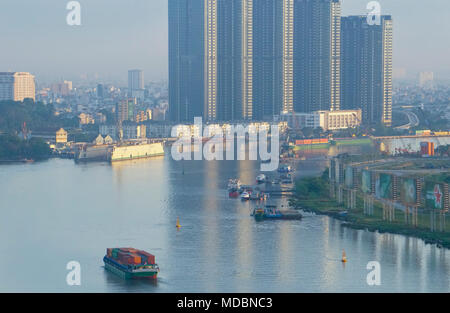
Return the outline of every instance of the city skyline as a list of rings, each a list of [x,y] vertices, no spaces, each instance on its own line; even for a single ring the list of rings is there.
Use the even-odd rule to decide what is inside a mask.
[[[36,76],[37,83],[60,81],[64,79],[75,81],[85,80],[126,83],[126,72],[132,68],[140,68],[145,72],[147,81],[168,80],[168,40],[167,17],[168,5],[167,0],[149,1],[150,2],[133,1],[133,9],[127,4],[116,1],[108,1],[108,7],[103,0],[96,3],[80,2],[82,6],[82,25],[78,27],[65,25],[66,10],[65,4],[54,0],[43,0],[38,3],[20,1],[5,1],[1,4],[4,9],[0,12],[0,32],[6,45],[0,60],[1,71],[27,71]],[[417,77],[418,72],[433,71],[436,79],[450,77],[450,69],[444,61],[450,50],[448,43],[443,40],[447,22],[444,17],[439,18],[439,14],[445,14],[445,7],[450,5],[443,0],[434,0],[423,7],[416,1],[380,1],[382,14],[390,14],[395,18],[394,55],[395,69],[406,69],[408,77]],[[365,14],[367,1],[352,0],[342,3],[342,16]],[[30,49],[24,49],[25,43],[33,46],[33,57],[30,56]],[[19,35],[24,41],[18,41]]]

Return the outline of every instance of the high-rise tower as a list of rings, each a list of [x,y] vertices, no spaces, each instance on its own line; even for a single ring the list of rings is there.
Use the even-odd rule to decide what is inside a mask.
[[[169,95],[170,115],[173,121],[192,121],[194,116],[201,116],[210,121],[221,121],[248,119],[253,118],[253,18],[253,0],[169,0]]]
[[[366,16],[351,16],[342,18],[342,55],[341,59],[342,69],[341,81],[342,81],[341,97],[342,103],[344,109],[362,109],[362,118],[364,123],[371,124],[377,124],[382,123],[389,127],[392,122],[392,48],[393,25],[391,16],[381,16],[380,24],[368,25]]]
[[[320,110],[338,110],[340,106],[340,73],[340,23],[341,5],[340,0],[294,0],[294,32],[293,64],[294,68],[293,89],[293,109],[297,112],[310,112]]]

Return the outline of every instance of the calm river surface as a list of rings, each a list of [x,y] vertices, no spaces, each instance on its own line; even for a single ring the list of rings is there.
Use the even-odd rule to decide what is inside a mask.
[[[255,292],[450,292],[450,251],[425,244],[420,240],[397,235],[374,233],[344,228],[338,221],[328,217],[308,214],[300,221],[266,221],[257,223],[249,214],[254,204],[228,198],[226,188],[228,178],[239,177],[243,183],[252,184],[259,171],[259,163],[248,161],[205,161],[175,162],[168,156],[160,158],[114,164],[101,163],[76,164],[71,160],[53,159],[39,164],[0,165],[0,292]],[[157,283],[123,281],[104,269],[102,260],[106,247],[132,246],[154,253],[161,270]],[[66,281],[66,264],[73,260],[81,263],[81,286],[67,286]],[[379,261],[381,265],[381,286],[368,286],[366,282],[366,264],[371,261]],[[301,176],[320,173],[326,161],[306,161],[301,162],[298,169]],[[345,266],[339,261],[344,248],[349,260]],[[182,225],[181,231],[177,231],[175,225],[178,216]]]

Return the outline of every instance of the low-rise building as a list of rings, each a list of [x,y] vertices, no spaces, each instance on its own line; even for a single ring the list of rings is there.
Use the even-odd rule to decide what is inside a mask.
[[[360,109],[354,110],[317,111],[309,113],[290,113],[281,115],[281,120],[287,122],[289,127],[293,129],[312,128],[317,128],[321,127],[324,131],[328,131],[339,130],[358,127],[361,123],[362,114]]]
[[[55,142],[58,143],[67,143],[68,133],[62,128],[61,128],[57,131],[56,132],[56,137]]]

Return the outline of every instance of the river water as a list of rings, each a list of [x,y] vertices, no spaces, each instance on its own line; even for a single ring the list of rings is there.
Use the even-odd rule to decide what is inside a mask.
[[[259,171],[259,163],[251,161],[192,161],[176,162],[167,156],[154,159],[113,164],[101,163],[76,164],[71,160],[54,159],[34,164],[0,165],[0,292],[41,292],[446,292],[450,291],[450,252],[416,239],[398,235],[374,233],[342,227],[340,222],[329,217],[306,214],[302,221],[269,221],[257,222],[249,215],[254,203],[228,198],[226,187],[228,178],[239,177],[243,183],[252,184]],[[102,261],[106,247],[137,247],[154,254],[161,271],[157,282],[139,281],[124,281],[104,269]],[[325,166],[325,160],[305,160],[297,167],[299,175],[319,174]],[[68,261],[78,261],[81,265],[81,286],[68,286],[66,281]],[[366,267],[369,261],[378,261],[381,266],[381,286],[369,286],[365,278],[370,271]],[[344,265],[339,261],[344,248],[349,261]],[[182,225],[178,232],[175,226],[178,216]],[[287,203],[285,198],[271,200],[280,204]]]

